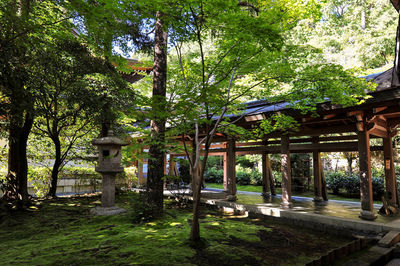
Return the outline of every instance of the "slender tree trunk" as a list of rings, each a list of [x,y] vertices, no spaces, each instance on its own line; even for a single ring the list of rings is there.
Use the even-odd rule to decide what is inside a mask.
[[[61,143],[58,137],[54,137],[53,141],[55,148],[55,159],[52,170],[51,177],[51,182],[49,191],[48,196],[55,198],[56,196],[57,187],[59,170],[62,164],[61,151]]]
[[[154,63],[153,72],[154,76],[153,81],[153,88],[152,109],[154,116],[150,126],[151,128],[151,142],[149,151],[150,157],[148,165],[147,190],[147,203],[152,207],[154,216],[160,216],[163,212],[163,184],[165,152],[164,150],[165,132],[165,119],[166,97],[166,86],[167,64],[167,34],[161,12],[157,12],[156,19],[154,53]]]
[[[197,167],[193,171],[192,175],[193,181],[192,185],[193,189],[193,221],[192,219],[190,238],[191,240],[196,241],[200,239],[199,215],[200,198],[201,192],[201,178]]]
[[[347,158],[348,164],[348,169],[349,175],[352,175],[353,171],[352,166],[353,158]]]
[[[199,212],[201,196],[201,186],[203,182],[204,172],[206,165],[208,157],[209,148],[206,143],[205,153],[202,162],[199,155],[194,157],[199,161],[197,163],[193,161],[193,165],[197,165],[197,167],[193,167],[192,175],[193,177],[193,219],[191,227],[190,240],[195,241],[200,240],[200,235],[199,216]],[[200,149],[196,149],[196,152],[200,152]],[[208,141],[205,142],[208,143]]]

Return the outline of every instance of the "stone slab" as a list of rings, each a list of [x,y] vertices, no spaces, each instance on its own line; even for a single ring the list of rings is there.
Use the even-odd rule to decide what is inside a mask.
[[[400,259],[398,258],[394,259],[393,259],[386,264],[386,266],[396,266],[400,265]]]
[[[287,209],[280,208],[246,204],[241,204],[224,200],[212,199],[203,199],[200,200],[206,204],[221,207],[226,207],[241,211],[247,211],[251,214],[259,214],[263,215],[291,221],[293,223],[312,228],[318,227],[324,229],[334,228],[339,230],[346,229],[350,231],[361,231],[375,233],[388,232],[394,230],[400,230],[400,228],[377,222],[371,221],[347,219],[338,217],[321,215],[319,214],[298,212]],[[188,198],[192,201],[192,197]]]
[[[108,216],[115,215],[123,213],[127,212],[126,211],[125,209],[117,207],[118,206],[114,206],[112,207],[96,207],[90,210],[90,213],[96,216]]]
[[[382,247],[389,247],[393,246],[399,242],[400,240],[400,231],[389,231],[378,243],[378,245]]]

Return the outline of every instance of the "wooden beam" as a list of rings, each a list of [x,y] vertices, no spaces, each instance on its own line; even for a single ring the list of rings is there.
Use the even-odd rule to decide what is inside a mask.
[[[356,125],[354,124],[351,124],[347,125],[327,126],[320,128],[302,128],[300,127],[298,132],[294,132],[290,133],[290,136],[317,136],[326,134],[345,133],[352,133],[357,131]],[[267,135],[266,136],[266,137],[271,138],[278,138],[283,134],[280,132],[275,132]]]
[[[387,109],[388,107],[389,106],[385,106],[381,107],[373,108],[373,114],[376,114],[381,112]]]
[[[308,144],[297,144],[289,145],[289,150],[294,153],[310,153],[314,151],[325,152],[339,152],[354,151],[358,151],[358,147],[357,142],[338,142],[336,143],[330,143]],[[254,154],[261,154],[264,152],[275,154],[280,152],[280,146],[259,146],[255,147],[239,147],[235,149],[237,155]],[[221,155],[228,150],[226,149],[216,149],[208,153],[214,155]],[[370,148],[373,150],[383,150],[381,146],[375,146]],[[202,155],[205,153],[202,151]]]
[[[337,114],[328,114],[323,116],[323,120],[327,120],[333,118],[337,116]]]

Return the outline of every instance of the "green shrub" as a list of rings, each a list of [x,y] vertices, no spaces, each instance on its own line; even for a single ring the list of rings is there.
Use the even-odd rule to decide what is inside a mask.
[[[138,186],[137,168],[134,166],[129,166],[131,167],[126,167],[124,168],[124,172],[117,175],[118,182],[119,184],[128,188],[133,188]]]
[[[84,179],[87,178],[87,179],[94,178],[101,179],[101,175],[100,174],[96,172],[94,167],[71,166],[65,166],[60,173],[60,177],[65,178],[80,178]]]
[[[188,184],[191,182],[190,166],[189,162],[185,159],[179,159],[177,160],[178,166],[178,170],[180,179],[184,182]]]
[[[262,173],[258,172],[260,171],[254,170],[251,173],[251,178],[250,183],[251,185],[255,185],[259,186],[262,185],[263,182],[262,177]]]
[[[282,172],[280,171],[272,171],[274,182],[276,186],[280,186],[282,181]]]
[[[236,183],[239,185],[249,185],[251,181],[251,172],[249,171],[240,171],[236,172]]]
[[[214,183],[223,183],[224,170],[222,169],[218,169],[214,167],[207,169],[204,174],[204,178],[205,182]]]
[[[381,200],[381,199],[385,192],[385,189],[384,178],[380,177],[372,177],[372,185],[373,189],[374,197],[376,200]]]
[[[371,167],[371,175],[374,177],[384,178],[385,176],[385,169],[383,167],[379,168],[377,168],[373,167],[372,169]]]
[[[47,193],[49,190],[51,179],[51,170],[50,168],[42,167],[29,167],[28,170],[28,180],[32,185],[34,189],[34,194],[38,197],[44,197]]]
[[[345,176],[344,188],[349,196],[353,196],[358,197],[360,194],[360,180],[358,176],[353,175],[351,176]]]
[[[339,195],[340,189],[344,188],[345,186],[347,176],[343,173],[345,172],[337,171],[339,172],[331,172],[327,173],[326,178],[326,183],[328,188],[331,189],[334,195]]]
[[[349,176],[342,172],[338,171],[339,172],[331,172],[327,173],[326,182],[328,188],[332,190],[333,194],[338,195],[340,194],[340,190],[343,189],[347,192],[347,196],[354,197],[360,197],[360,179],[358,175]],[[372,177],[372,187],[374,195],[374,199],[380,200],[385,191],[384,178],[380,177]]]
[[[239,185],[262,185],[262,175],[259,171],[248,168],[243,168],[242,166],[238,165],[236,167],[236,183]]]

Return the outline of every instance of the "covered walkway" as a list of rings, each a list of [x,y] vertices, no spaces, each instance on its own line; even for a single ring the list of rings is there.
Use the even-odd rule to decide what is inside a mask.
[[[300,197],[292,196],[293,207],[289,209],[281,207],[282,198],[278,195],[265,200],[260,194],[261,193],[237,191],[237,201],[233,202],[227,201],[223,191],[219,189],[204,189],[202,192],[202,202],[208,205],[216,206],[220,208],[233,210],[250,215],[260,215],[295,225],[322,230],[337,230],[342,233],[351,232],[381,233],[400,229],[400,215],[386,216],[379,215],[376,220],[372,221],[359,220],[360,202],[352,202],[332,200],[322,203],[314,202],[312,198]],[[373,207],[378,208],[379,204]]]

